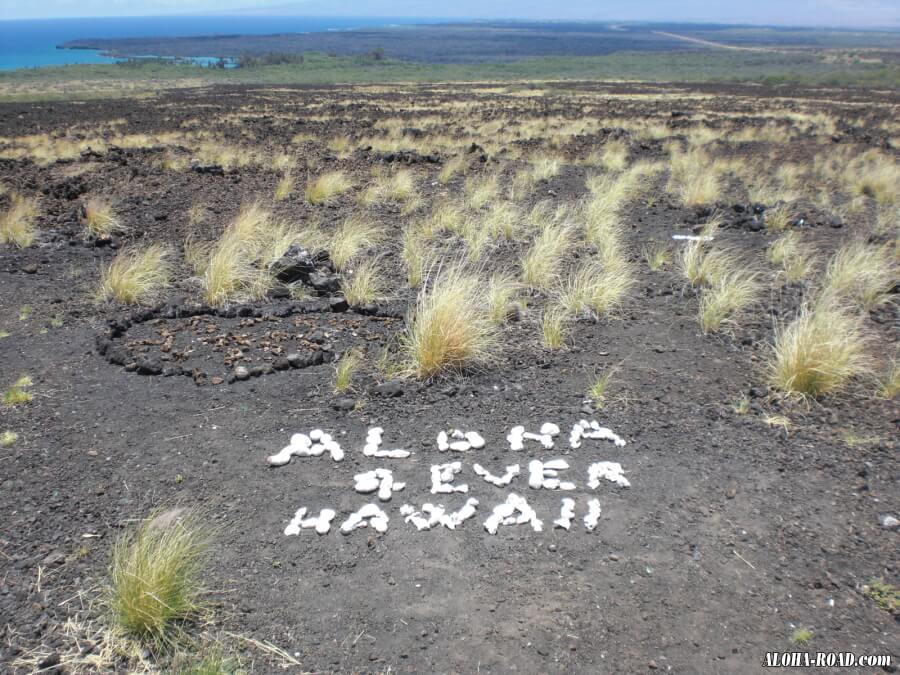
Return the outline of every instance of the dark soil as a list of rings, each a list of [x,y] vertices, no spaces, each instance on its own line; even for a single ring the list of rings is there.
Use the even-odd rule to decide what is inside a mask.
[[[410,301],[395,240],[379,252],[394,287],[390,302],[351,312],[324,294],[305,300],[278,298],[222,313],[203,306],[185,267],[170,294],[156,308],[136,310],[93,301],[99,266],[131,241],[164,241],[176,247],[190,231],[188,208],[197,202],[207,207],[198,232],[214,237],[245,200],[271,193],[279,177],[269,169],[249,168],[215,174],[159,169],[160,149],[134,149],[42,167],[26,160],[0,160],[0,179],[7,188],[41,196],[40,242],[24,251],[0,246],[0,351],[0,387],[27,373],[34,379],[32,403],[0,407],[0,429],[17,431],[20,440],[0,452],[4,468],[0,498],[0,605],[3,670],[29,655],[71,654],[74,644],[61,629],[68,616],[101,617],[98,599],[111,544],[122,528],[163,505],[196,506],[218,528],[207,577],[216,613],[208,632],[234,634],[278,646],[312,672],[627,673],[657,670],[685,673],[757,672],[767,651],[791,651],[795,627],[814,631],[809,650],[898,655],[898,621],[864,595],[861,587],[874,579],[898,583],[898,531],[881,526],[883,515],[900,516],[896,402],[875,398],[869,381],[842,396],[809,405],[785,401],[766,388],[763,368],[774,325],[797,309],[806,289],[774,283],[765,300],[731,335],[703,336],[696,323],[697,299],[671,266],[654,274],[639,257],[642,244],[692,230],[700,219],[660,189],[630,212],[632,256],[641,269],[639,286],[616,318],[576,323],[567,349],[553,352],[540,347],[540,296],[503,330],[503,348],[491,368],[429,383],[406,378],[387,387],[374,364],[386,348],[392,354]],[[149,101],[115,100],[78,104],[6,104],[0,107],[0,136],[13,137],[125,118],[129,133],[166,131],[196,119],[236,141],[285,150],[295,133],[368,135],[372,121],[400,113],[379,110],[380,101],[428,106],[478,94],[483,116],[523,102],[492,93],[424,86],[386,94],[342,88],[197,90],[167,93]],[[594,92],[597,116],[740,111],[752,125],[761,100],[774,93],[759,87],[567,86],[529,104],[548,114],[577,114],[580,103],[566,92]],[[342,537],[337,526],[370,498],[353,492],[353,475],[382,465],[408,486],[383,505],[391,524],[383,536],[365,528]],[[77,215],[81,198],[114,194],[129,231],[111,247],[85,242]],[[287,467],[270,468],[265,459],[288,443],[291,434],[318,427],[330,431],[348,452],[345,461],[295,457]],[[865,128],[847,120],[834,142],[892,149],[883,126],[896,96],[855,91],[852,97],[871,106]],[[480,501],[476,515],[459,529],[418,532],[398,513],[401,504],[441,503],[455,511],[471,495]],[[775,235],[752,229],[737,191],[722,206],[730,214],[721,239],[749,256],[759,255]],[[526,497],[545,524],[540,534],[521,524],[488,536],[481,523],[511,491]],[[372,166],[385,164],[374,151],[337,158],[321,144],[308,144],[300,157],[319,171],[341,168],[363,184]],[[803,231],[824,255],[854,234],[854,228],[809,205]],[[528,489],[527,462],[566,456],[575,493]],[[328,227],[358,208],[351,193],[333,207],[310,207],[301,190],[276,209],[301,223],[316,217]],[[555,450],[510,451],[505,436],[515,424],[534,430],[549,420],[564,429]],[[585,416],[608,426],[628,440],[625,448],[590,443],[570,451],[567,430]],[[330,534],[284,537],[283,528],[301,506],[338,511]],[[350,394],[332,393],[333,358],[351,348],[363,349],[367,361]],[[429,466],[459,459],[470,495],[431,496]],[[566,203],[582,195],[587,168],[572,164],[534,193]],[[488,446],[463,456],[437,452],[434,440],[440,429],[480,430]],[[843,108],[839,91],[797,91],[790,102],[858,121],[860,108]],[[880,358],[891,354],[897,342],[897,306],[889,304],[870,315]],[[600,459],[621,462],[633,487],[587,487],[587,466]],[[410,460],[370,460],[361,454],[366,428],[385,428],[385,446],[413,450]],[[251,672],[282,672],[279,659],[235,638],[229,641]],[[435,182],[439,165],[412,164],[427,201],[461,191],[462,177],[445,188]],[[591,411],[584,394],[598,373],[618,368],[603,411]],[[497,474],[517,462],[524,471],[507,490],[490,486],[471,472],[475,461]],[[272,115],[216,128],[219,116],[245,107],[264,109]],[[577,499],[571,532],[552,528],[563,495]],[[396,207],[378,206],[374,216],[396,234],[407,220]],[[784,151],[800,162],[829,147],[811,138]],[[561,150],[573,158],[617,130],[575,139]],[[601,500],[601,520],[593,533],[581,526],[589,498]],[[660,143],[632,141],[634,158],[662,157]],[[722,147],[722,155],[782,151],[737,144]],[[664,88],[671,98],[606,98],[607,93],[656,94]],[[247,381],[229,381],[236,364],[256,370]],[[512,266],[512,252],[500,249],[489,266]],[[787,432],[763,420],[781,414],[793,421]],[[497,168],[502,158],[487,156],[474,171]],[[742,395],[749,403],[745,415],[734,410]]]

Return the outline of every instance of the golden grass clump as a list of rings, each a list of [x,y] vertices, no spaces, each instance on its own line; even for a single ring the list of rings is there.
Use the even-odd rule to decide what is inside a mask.
[[[16,443],[19,437],[18,433],[9,430],[0,433],[0,447],[9,447]]]
[[[879,395],[884,398],[891,400],[897,397],[900,392],[900,362],[896,358],[891,361],[886,373],[879,379]]]
[[[27,389],[33,385],[32,379],[27,375],[23,375],[14,383],[3,392],[2,400],[5,405],[13,406],[33,401],[33,394]]]
[[[0,243],[11,244],[19,248],[29,247],[34,241],[36,234],[35,220],[39,211],[37,199],[24,197],[14,192],[11,196],[11,205],[0,216]]]
[[[627,146],[622,140],[608,140],[603,146],[599,158],[599,164],[608,171],[618,172],[624,170],[627,165],[629,151]]]
[[[726,323],[734,324],[741,313],[756,301],[761,291],[759,276],[756,272],[744,270],[736,270],[725,274],[710,287],[703,292],[700,302],[699,313],[699,320],[702,331],[706,333],[717,331]]]
[[[825,294],[834,294],[857,303],[867,310],[871,309],[888,300],[890,291],[897,278],[897,268],[889,246],[876,246],[857,240],[844,245],[836,252],[829,263],[825,277]]]
[[[608,389],[618,368],[609,368],[605,373],[600,374],[594,381],[589,388],[587,394],[595,409],[600,410],[603,408],[606,402]]]
[[[335,393],[342,393],[348,391],[351,387],[353,379],[360,367],[363,361],[363,353],[357,349],[351,349],[343,354],[335,363],[335,373],[333,385],[333,389]]]
[[[644,176],[643,167],[637,166],[619,175],[605,174],[588,178],[587,185],[591,195],[582,203],[580,210],[585,224],[585,235],[588,242],[597,246],[600,250],[602,259],[618,257],[620,244],[624,242],[625,228],[621,220],[621,212],[627,201],[635,195]]]
[[[869,372],[869,360],[865,353],[868,341],[861,316],[839,305],[834,298],[823,296],[815,305],[803,307],[795,319],[777,331],[768,370],[768,379],[771,386],[788,394],[814,398],[840,391],[845,388],[852,378]]]
[[[686,152],[675,150],[670,157],[670,168],[669,191],[678,195],[684,206],[691,207],[705,205],[713,202],[718,198],[722,188],[721,175],[723,168],[721,164],[713,161],[706,152],[698,148],[694,148]]]
[[[794,232],[788,232],[777,239],[769,246],[766,252],[766,258],[773,264],[781,267],[785,277],[790,282],[796,282],[808,278],[815,269],[817,263],[814,250],[802,242],[798,233]]]
[[[714,285],[728,273],[742,266],[737,258],[730,253],[719,249],[712,249],[703,240],[695,240],[687,243],[681,251],[678,260],[679,268],[687,280],[695,287]]]
[[[368,260],[359,264],[343,278],[341,285],[343,294],[349,305],[355,307],[366,305],[377,300],[383,292],[384,284],[374,261]]]
[[[277,201],[282,201],[288,198],[293,193],[295,185],[295,180],[291,172],[287,172],[282,177],[277,184],[274,193],[274,199]]]
[[[337,269],[342,270],[353,258],[376,245],[383,238],[383,232],[379,227],[360,216],[354,215],[344,220],[331,237],[328,248],[331,259]]]
[[[425,236],[421,231],[413,227],[408,227],[403,230],[401,256],[406,268],[407,283],[412,288],[418,288],[424,280],[426,270],[431,263],[432,253]]]
[[[218,306],[239,298],[259,298],[265,295],[273,283],[269,268],[301,235],[283,221],[273,219],[272,214],[255,201],[243,207],[225,230],[220,238],[209,248],[198,246],[192,251],[193,263],[204,291],[205,300],[210,304]]]
[[[479,209],[486,204],[496,198],[499,191],[499,179],[496,174],[486,175],[472,175],[466,179],[465,186],[465,197],[467,206],[472,209]]]
[[[332,171],[324,174],[312,181],[308,183],[306,190],[306,198],[309,203],[314,205],[329,204],[333,203],[338,197],[349,190],[352,186],[350,180],[340,171]]]
[[[122,227],[121,221],[112,206],[107,200],[99,198],[90,198],[84,205],[84,221],[87,231],[94,236],[101,238],[108,238],[117,232],[121,231]]]
[[[446,185],[456,175],[465,171],[467,164],[466,160],[461,156],[456,156],[444,163],[438,175],[438,180],[442,185]]]
[[[458,232],[466,218],[466,215],[460,206],[448,200],[435,202],[429,215],[420,223],[419,228],[423,236],[430,237],[443,232]]]
[[[879,205],[890,206],[900,202],[900,165],[895,158],[878,151],[869,151],[851,161],[847,166],[844,173],[845,179],[852,193],[873,198]]]
[[[530,171],[531,179],[535,182],[545,181],[558,175],[562,167],[562,163],[560,159],[556,157],[540,156],[532,158],[531,162]]]
[[[559,299],[559,306],[572,315],[590,311],[596,315],[606,315],[620,307],[625,298],[636,282],[631,266],[622,259],[605,263],[590,261],[582,264],[573,272],[563,286]]]
[[[423,288],[419,293],[414,313],[410,320],[402,342],[409,364],[408,369],[419,377],[428,378],[447,372],[482,365],[489,361],[498,343],[498,337],[484,290],[484,283],[479,277],[455,266],[438,271],[430,287]]]
[[[781,204],[765,211],[764,217],[764,221],[766,229],[771,232],[782,232],[791,227],[792,223],[796,216],[792,208],[786,204]]]
[[[120,536],[114,545],[109,572],[110,577],[107,600],[113,624],[135,639],[160,645],[171,645],[178,640],[178,622],[197,617],[202,611],[201,597],[203,590],[200,580],[210,536],[193,514],[176,509],[162,513]]]
[[[522,280],[524,284],[534,289],[545,290],[551,287],[558,277],[565,255],[571,248],[573,240],[573,234],[571,226],[564,222],[546,222],[535,238],[531,246],[521,260]]]
[[[671,252],[667,244],[660,242],[654,242],[643,247],[641,253],[648,266],[651,271],[658,271],[670,262],[671,258]]]
[[[515,203],[507,201],[501,201],[493,204],[483,220],[490,233],[490,235],[496,239],[504,239],[511,241],[516,239],[522,220],[521,214]]]
[[[564,308],[556,307],[551,307],[542,312],[541,323],[542,344],[549,349],[559,349],[564,345],[568,332],[568,313]]]
[[[123,248],[109,264],[102,269],[98,294],[99,299],[103,301],[115,300],[125,304],[138,304],[148,302],[158,297],[159,293],[169,282],[171,266],[168,260],[169,252],[165,247],[156,244],[141,248]]]
[[[498,325],[506,322],[510,315],[516,295],[519,290],[520,286],[513,276],[505,273],[497,273],[490,278],[487,288],[487,299],[491,320]]]

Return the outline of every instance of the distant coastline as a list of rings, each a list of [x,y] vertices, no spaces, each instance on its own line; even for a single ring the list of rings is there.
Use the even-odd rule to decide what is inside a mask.
[[[49,66],[81,64],[109,64],[118,61],[118,50],[91,46],[86,41],[100,40],[137,39],[161,36],[169,38],[216,35],[253,35],[283,33],[297,34],[335,31],[339,32],[353,29],[428,22],[427,20],[398,17],[284,17],[262,16],[155,16],[76,19],[29,20],[0,20],[0,70],[11,70]],[[153,51],[135,51],[133,55],[167,56]],[[217,56],[210,54],[194,54],[193,56]]]

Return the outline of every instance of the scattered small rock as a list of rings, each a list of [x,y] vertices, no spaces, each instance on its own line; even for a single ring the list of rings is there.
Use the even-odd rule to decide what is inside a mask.
[[[885,529],[894,530],[900,528],[900,520],[894,516],[888,515],[883,515],[880,519],[881,526]]]
[[[237,380],[242,381],[249,380],[250,374],[247,368],[243,366],[239,366],[234,369],[234,375]]]

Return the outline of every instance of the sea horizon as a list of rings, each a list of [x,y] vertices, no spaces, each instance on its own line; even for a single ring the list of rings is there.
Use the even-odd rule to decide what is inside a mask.
[[[403,17],[308,17],[289,15],[193,15],[184,15],[49,19],[0,19],[0,70],[12,70],[51,66],[82,64],[110,64],[122,59],[105,55],[99,50],[58,48],[59,44],[75,39],[161,37],[187,37],[230,34],[258,35],[295,33],[299,34],[384,26],[440,23],[446,20]]]

